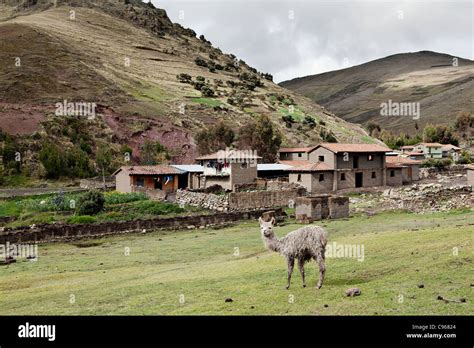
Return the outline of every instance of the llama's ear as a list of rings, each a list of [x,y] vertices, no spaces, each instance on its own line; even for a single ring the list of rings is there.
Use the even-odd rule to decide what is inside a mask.
[[[276,221],[274,215],[270,221],[271,224],[274,225],[275,225]]]

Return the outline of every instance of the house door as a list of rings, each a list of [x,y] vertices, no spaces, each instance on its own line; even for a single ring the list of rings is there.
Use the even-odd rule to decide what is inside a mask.
[[[355,173],[355,187],[358,188],[363,186],[363,173],[361,172],[357,172],[359,173]]]

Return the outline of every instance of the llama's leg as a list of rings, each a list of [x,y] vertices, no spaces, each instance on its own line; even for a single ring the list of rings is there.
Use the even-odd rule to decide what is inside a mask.
[[[290,257],[288,259],[287,257],[288,271],[288,276],[286,289],[289,289],[291,280],[291,276],[293,271],[294,265],[294,258]]]
[[[302,279],[303,287],[306,287],[305,280],[304,262],[304,261],[303,257],[298,259],[298,264]]]
[[[323,252],[318,252],[318,254],[316,256],[316,262],[318,263],[319,269],[319,280],[316,286],[318,290],[319,289],[323,286],[322,285],[324,280],[326,268],[325,267],[325,258]]]

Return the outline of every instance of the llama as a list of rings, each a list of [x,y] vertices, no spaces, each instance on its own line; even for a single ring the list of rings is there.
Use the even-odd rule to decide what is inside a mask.
[[[323,228],[313,225],[303,227],[291,232],[281,239],[276,238],[273,229],[276,220],[273,216],[270,221],[265,221],[259,217],[259,221],[261,229],[262,239],[267,249],[277,252],[286,257],[288,269],[288,276],[286,289],[289,289],[295,260],[297,260],[300,272],[302,277],[303,287],[306,287],[304,266],[305,262],[309,261],[313,259],[319,264],[319,280],[316,286],[317,289],[320,289],[323,283],[325,274],[325,250],[327,242],[327,235]]]

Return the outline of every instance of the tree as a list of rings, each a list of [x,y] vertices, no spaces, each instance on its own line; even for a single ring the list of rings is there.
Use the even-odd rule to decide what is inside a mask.
[[[259,156],[261,156],[264,163],[274,163],[278,158],[277,154],[282,141],[281,133],[275,127],[267,115],[260,115],[256,122],[252,122],[241,128],[239,135],[239,139],[238,144],[240,149],[248,149],[255,150]]]
[[[141,165],[154,165],[163,163],[169,160],[170,156],[166,147],[165,147],[158,141],[154,142],[150,140],[146,140],[141,148]]]
[[[95,215],[102,211],[104,207],[105,202],[105,198],[102,192],[96,190],[92,190],[87,192],[78,199],[77,205],[77,209],[76,211],[77,215]]]
[[[105,192],[106,188],[105,173],[109,171],[111,162],[112,162],[112,155],[109,147],[105,147],[104,145],[101,145],[98,150],[96,156],[96,162],[101,171],[102,175],[103,183],[103,188]]]
[[[429,124],[425,126],[423,133],[423,142],[435,142],[443,144],[451,144],[457,146],[459,145],[459,141],[455,135],[454,131],[451,127],[444,125],[437,125]]]
[[[367,124],[367,128],[369,132],[369,135],[372,136],[375,130],[378,130],[376,131],[381,132],[381,128],[380,125],[374,122],[370,122]]]
[[[235,139],[235,134],[233,130],[222,121],[221,120],[218,124],[200,132],[197,134],[196,139],[198,150],[200,154],[207,154],[222,150],[232,145]]]
[[[474,126],[474,117],[470,114],[472,113],[465,111],[461,111],[458,115],[454,126],[457,132],[464,138],[468,137],[470,133],[470,132]]]
[[[46,177],[50,179],[57,179],[63,173],[64,163],[63,157],[59,150],[55,145],[49,143],[45,143],[43,147],[39,154],[39,158],[46,171]]]

